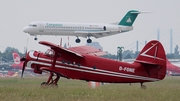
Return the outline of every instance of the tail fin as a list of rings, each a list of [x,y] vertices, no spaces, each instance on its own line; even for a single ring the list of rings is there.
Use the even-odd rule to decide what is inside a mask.
[[[119,23],[118,25],[131,26],[132,26],[135,20],[138,15],[139,13],[140,15],[140,12],[136,10],[131,10],[127,12],[127,13]]]
[[[144,66],[146,70],[149,75],[149,76],[153,76],[157,78],[162,79],[165,77],[166,73],[166,57],[164,49],[162,45],[159,41],[153,40],[151,41],[145,45],[145,46],[142,50],[139,55],[136,59],[135,62],[139,62],[140,63]]]
[[[15,65],[16,64],[20,64],[21,60],[20,62],[20,57],[18,53],[14,52],[12,52],[13,57]]]

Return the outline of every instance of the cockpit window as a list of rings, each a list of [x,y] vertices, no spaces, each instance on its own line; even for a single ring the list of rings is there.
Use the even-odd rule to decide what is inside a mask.
[[[52,57],[54,56],[54,51],[52,49],[48,49],[45,53],[45,55]]]
[[[37,25],[33,24],[31,24],[28,26],[37,27]]]

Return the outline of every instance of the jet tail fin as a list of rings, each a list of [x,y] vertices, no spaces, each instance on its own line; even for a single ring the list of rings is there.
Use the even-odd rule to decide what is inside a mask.
[[[138,15],[138,14],[142,13],[136,10],[131,10],[129,11],[128,11],[121,21],[120,21],[118,25],[131,26],[132,26],[135,20]]]
[[[147,72],[150,75],[148,76],[152,76],[152,75],[157,78],[159,79],[163,79],[165,77],[166,73],[166,57],[164,49],[162,45],[159,41],[153,40],[151,41],[145,45],[145,46],[140,53],[136,59],[135,62],[141,63],[145,68]]]
[[[12,52],[13,57],[15,65],[16,64],[20,64],[21,60],[20,62],[20,57],[18,53],[14,52]]]

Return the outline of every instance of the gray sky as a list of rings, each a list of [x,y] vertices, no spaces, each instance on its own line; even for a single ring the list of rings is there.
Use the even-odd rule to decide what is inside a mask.
[[[135,51],[136,49],[135,45],[137,40],[139,41],[139,50],[141,50],[144,45],[145,41],[149,41],[153,39],[157,39],[157,30],[160,29],[160,39],[165,49],[166,53],[170,53],[170,29],[174,30],[173,31],[173,51],[176,44],[180,46],[180,11],[179,13],[180,5],[179,7],[180,1],[178,0],[1,0],[0,3],[0,51],[3,52],[7,46],[17,48],[20,52],[24,52],[24,46],[25,48],[28,40],[28,50],[36,50],[45,51],[47,47],[38,44],[39,40],[48,41],[59,44],[61,38],[63,38],[63,43],[68,42],[68,36],[38,36],[38,41],[34,41],[34,36],[30,36],[30,35],[23,32],[22,29],[29,24],[34,21],[46,21],[69,22],[85,22],[104,23],[108,23],[119,22],[126,13],[130,10],[136,10],[144,12],[152,12],[154,13],[141,14],[138,16],[134,24],[133,23],[134,29],[132,31],[108,37],[98,39],[92,38],[93,41],[99,42],[104,49],[104,51],[107,51],[113,54],[116,54],[117,46],[124,46],[126,51],[128,49]],[[80,38],[82,43],[78,44],[75,41],[76,37],[70,37],[69,45],[73,46],[84,45],[86,44],[86,38]]]

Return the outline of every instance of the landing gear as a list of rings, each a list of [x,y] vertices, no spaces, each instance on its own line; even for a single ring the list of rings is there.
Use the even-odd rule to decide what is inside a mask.
[[[35,40],[39,39],[35,36],[34,40]]]
[[[87,40],[87,43],[91,43],[92,41],[89,37]]]
[[[45,87],[49,85],[45,82],[42,82],[41,85],[41,87]]]
[[[52,73],[51,71],[48,79],[47,82],[45,82],[41,83],[42,88],[43,87],[50,86],[54,87],[58,87],[58,84],[57,83],[60,77],[60,75],[56,73],[54,74],[56,75],[54,75],[53,71]],[[53,76],[55,76],[57,77],[54,79],[53,80]]]
[[[146,89],[146,86],[142,84],[144,83],[141,82],[141,89]]]
[[[77,37],[78,38],[74,41],[77,43],[80,43],[81,40]]]

